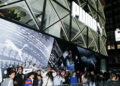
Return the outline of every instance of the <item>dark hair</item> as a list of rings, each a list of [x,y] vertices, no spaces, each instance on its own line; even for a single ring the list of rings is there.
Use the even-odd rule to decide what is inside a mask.
[[[88,78],[88,73],[86,72],[84,76],[86,78]]]
[[[17,72],[20,67],[23,71],[23,67],[22,66],[18,66],[17,68]]]
[[[61,76],[61,72],[59,71],[56,72],[58,73],[59,72],[60,77]]]
[[[91,73],[89,77],[91,82],[95,82],[95,75],[91,75]]]
[[[38,70],[36,71],[39,72],[40,71],[40,75],[38,75],[42,78],[41,74],[41,70]],[[37,75],[39,74],[35,73],[35,77],[37,77]]]
[[[33,75],[35,76],[35,72],[31,72],[27,75],[27,79],[28,78],[32,75]]]
[[[41,73],[41,70],[37,70],[38,73],[40,71]]]
[[[73,71],[73,74],[77,72]]]
[[[53,82],[53,77],[52,72],[48,72],[47,75]]]
[[[13,73],[17,73],[13,70],[11,69],[13,68],[8,68],[7,70],[7,74],[8,78],[10,74],[11,75]]]

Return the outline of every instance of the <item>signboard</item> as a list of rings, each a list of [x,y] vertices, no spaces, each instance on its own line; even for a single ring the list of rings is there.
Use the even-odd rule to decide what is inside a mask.
[[[115,39],[116,41],[120,41],[120,30],[116,30],[115,33]]]
[[[97,27],[102,35],[102,28],[101,28],[99,23],[92,17],[86,12],[78,5],[74,2],[72,2],[72,16],[74,17],[78,16],[78,20],[90,28],[96,32],[97,32]]]

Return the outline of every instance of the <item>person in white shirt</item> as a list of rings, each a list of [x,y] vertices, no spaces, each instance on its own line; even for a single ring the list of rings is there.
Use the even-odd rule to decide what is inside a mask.
[[[60,71],[57,72],[57,76],[54,77],[54,82],[53,80],[54,86],[58,86],[64,84],[62,83],[66,81],[65,80],[64,77],[61,77],[60,72]]]
[[[88,74],[86,73],[84,73],[81,78],[82,80],[82,82],[83,84],[88,82]]]
[[[49,67],[46,72],[42,74],[43,79],[43,83],[42,86],[53,86],[53,80],[56,75],[56,72],[55,71],[50,69]]]

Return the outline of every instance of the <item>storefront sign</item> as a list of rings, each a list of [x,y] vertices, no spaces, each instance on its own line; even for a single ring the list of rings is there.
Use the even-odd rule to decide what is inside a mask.
[[[120,41],[120,30],[116,30],[115,33],[115,39],[116,41]]]
[[[74,2],[72,4],[72,16],[75,17],[77,16],[79,21],[86,25],[90,28],[96,32],[97,32],[97,26],[98,28],[99,29],[101,34],[102,34],[102,28],[101,28],[99,23],[86,12],[78,5]]]

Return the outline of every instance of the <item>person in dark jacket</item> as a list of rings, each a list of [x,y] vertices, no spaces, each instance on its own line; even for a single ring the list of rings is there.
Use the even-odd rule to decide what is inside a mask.
[[[24,86],[25,82],[25,75],[23,74],[23,70],[22,66],[19,66],[18,68],[18,72],[15,78],[15,83],[16,81],[15,86]]]
[[[96,76],[94,71],[91,71],[89,77],[89,86],[96,86]]]
[[[68,70],[66,70],[65,73],[65,82],[62,83],[64,84],[70,84],[70,74]]]
[[[99,86],[104,86],[105,82],[104,77],[102,73],[99,73],[97,76],[96,85]]]
[[[43,83],[42,79],[41,72],[42,71],[38,70],[33,82],[33,86],[42,86],[42,81]]]

